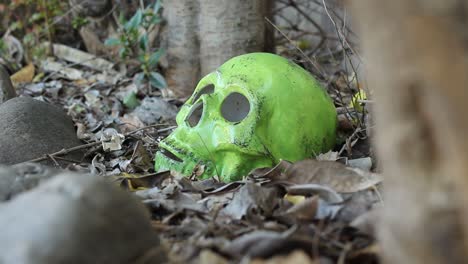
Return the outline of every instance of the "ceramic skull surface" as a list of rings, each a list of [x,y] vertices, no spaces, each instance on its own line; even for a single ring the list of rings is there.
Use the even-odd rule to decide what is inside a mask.
[[[294,162],[305,158],[312,157],[333,147],[335,139],[336,121],[336,110],[331,100],[316,80],[306,71],[294,63],[274,54],[262,53],[252,53],[232,58],[216,70],[203,78],[198,84],[193,94],[182,107],[176,118],[178,126],[168,137],[160,142],[160,151],[156,154],[155,165],[156,171],[174,170],[185,175],[197,174],[201,179],[217,175],[224,181],[238,180],[255,168],[272,166],[282,159]]]

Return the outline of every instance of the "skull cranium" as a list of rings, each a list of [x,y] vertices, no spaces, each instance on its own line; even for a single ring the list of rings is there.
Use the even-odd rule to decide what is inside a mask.
[[[156,171],[171,169],[188,176],[197,170],[202,178],[218,175],[224,181],[237,180],[255,168],[272,166],[281,159],[295,161],[314,156],[333,147],[335,139],[336,121],[336,110],[330,98],[316,80],[306,71],[297,65],[277,55],[265,53],[253,53],[231,58],[215,71],[204,77],[198,84],[193,94],[182,107],[176,118],[178,128],[165,139],[160,142],[160,151],[156,154],[155,163]]]

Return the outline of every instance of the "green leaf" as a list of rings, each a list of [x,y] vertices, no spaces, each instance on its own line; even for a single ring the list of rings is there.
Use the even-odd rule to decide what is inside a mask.
[[[156,13],[159,11],[159,10],[161,6],[161,1],[159,0],[157,0],[155,4],[154,3],[153,12]]]
[[[145,74],[141,72],[139,73],[137,73],[134,77],[134,81],[137,83],[141,83],[143,80],[145,76]]]
[[[156,52],[155,52],[150,56],[149,61],[149,66],[152,68],[156,66],[160,58],[164,53],[164,49],[160,49]]]
[[[127,50],[123,47],[119,49],[119,53],[118,53],[120,58],[125,58],[127,55]]]
[[[145,34],[141,36],[139,41],[140,45],[140,49],[144,50],[142,51],[147,51],[148,47],[148,36],[149,35]]]
[[[150,20],[149,23],[150,25],[155,24],[157,24],[161,22],[162,21],[161,18],[157,15],[153,15]]]
[[[132,91],[133,92],[128,93],[125,98],[124,97],[123,103],[126,107],[132,109],[138,106],[139,104],[139,102],[136,96],[136,93]]]
[[[155,13],[158,12],[161,7],[161,0],[157,0],[154,5],[153,10]]]
[[[165,81],[164,77],[160,74],[156,72],[151,72],[149,78],[150,82],[152,86],[159,89],[163,89],[167,87],[166,81]]]
[[[42,19],[44,18],[44,14],[42,12],[40,13],[35,13],[29,18],[28,22],[31,23],[37,22],[37,21]]]
[[[133,78],[134,83],[139,87],[141,86],[143,81],[145,77],[145,74],[142,72],[135,74]]]
[[[137,56],[137,60],[142,64],[144,64],[146,61],[145,54],[141,54]]]
[[[107,46],[116,46],[121,44],[121,41],[119,39],[115,38],[108,38],[106,39],[104,44]]]
[[[123,12],[122,11],[119,15],[119,16],[118,20],[120,25],[122,25],[126,23],[127,22],[125,18],[125,16]]]
[[[127,30],[137,29],[141,23],[142,21],[143,16],[143,12],[140,10],[138,10],[130,20],[125,24],[124,28]]]

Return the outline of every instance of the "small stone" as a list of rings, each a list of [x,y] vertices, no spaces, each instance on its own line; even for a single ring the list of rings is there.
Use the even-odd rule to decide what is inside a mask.
[[[174,119],[177,114],[177,108],[173,105],[167,102],[160,98],[154,97],[147,97],[142,101],[141,105],[136,108],[133,113],[143,122],[148,125],[158,123],[160,119],[167,120]]]
[[[16,97],[0,105],[0,164],[11,165],[41,157],[47,154],[51,154],[66,148],[74,147],[82,144],[76,135],[75,129],[72,120],[61,109],[46,103],[26,97]],[[83,156],[83,152],[77,151],[64,156],[68,159],[81,160]],[[52,161],[48,160],[43,163],[53,165]],[[60,163],[63,164],[61,160],[56,160]]]
[[[44,181],[60,173],[60,170],[36,163],[23,163],[12,166],[0,166],[0,202],[8,200],[12,198],[18,194],[29,190],[34,188]]]
[[[95,176],[68,173],[64,173],[45,182],[34,189],[20,194],[8,202],[0,203],[0,224],[2,231],[0,238],[0,263],[8,264],[19,263],[51,264],[68,263],[78,263],[82,264],[93,263],[165,263],[165,254],[158,237],[151,226],[149,213],[142,204],[134,196]]]

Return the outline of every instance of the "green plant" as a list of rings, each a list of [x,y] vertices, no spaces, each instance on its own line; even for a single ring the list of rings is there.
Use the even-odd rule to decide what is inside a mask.
[[[78,29],[88,24],[89,22],[89,20],[85,17],[77,16],[72,19],[72,26],[74,29]]]
[[[166,83],[164,77],[156,71],[157,64],[164,51],[163,49],[155,49],[149,46],[149,34],[154,27],[162,21],[159,15],[160,6],[161,8],[160,0],[157,0],[155,4],[144,9],[142,8],[137,11],[127,22],[123,15],[120,15],[120,22],[118,38],[109,38],[105,41],[105,45],[119,47],[119,57],[125,60],[133,58],[137,58],[141,72],[136,75],[135,80],[140,83],[146,80],[153,87],[160,89],[166,88]]]
[[[42,0],[38,1],[30,0],[13,0],[8,5],[5,14],[11,22],[8,26],[8,30],[11,34],[21,38],[26,52],[26,61],[37,60],[41,60],[46,53],[44,46],[40,45],[45,39],[52,43],[54,39],[55,31],[53,20],[63,14],[67,7],[67,2],[56,0]]]

